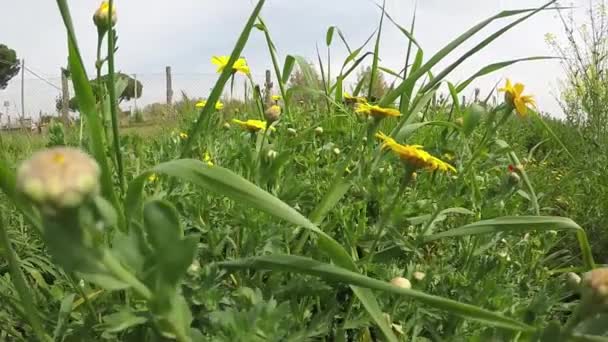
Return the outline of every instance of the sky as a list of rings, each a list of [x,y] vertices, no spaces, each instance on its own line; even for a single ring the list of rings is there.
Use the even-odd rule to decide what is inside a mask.
[[[210,56],[229,54],[255,4],[252,0],[183,0],[161,1],[139,0],[115,0],[118,12],[119,49],[116,56],[117,70],[136,75],[144,84],[144,93],[139,105],[164,101],[164,68],[169,65],[174,71],[174,89],[177,94],[183,89],[189,96],[205,97],[216,80],[215,68],[210,62]],[[378,26],[380,11],[373,0],[267,0],[262,13],[282,62],[286,54],[300,55],[316,62],[316,46],[326,55],[325,34],[329,26],[337,26],[344,34],[351,47],[359,47]],[[4,4],[5,14],[0,22],[0,42],[16,50],[20,58],[24,58],[27,67],[56,86],[60,85],[59,71],[66,63],[67,50],[64,27],[55,1],[43,0],[18,0]],[[423,49],[425,61],[450,41],[475,24],[503,10],[536,7],[547,2],[534,0],[418,0],[415,37]],[[561,24],[554,11],[546,11],[517,26],[463,64],[446,78],[454,84],[465,79],[486,64],[523,57],[554,55],[544,38],[548,32],[563,37]],[[480,87],[482,96],[507,77],[526,85],[526,91],[536,96],[539,109],[557,116],[562,115],[555,98],[561,67],[557,61],[534,61],[515,65],[478,80],[463,94],[470,95],[475,87]],[[96,30],[92,23],[92,14],[99,4],[98,0],[68,0],[80,46],[92,76],[96,41]],[[39,111],[54,111],[54,98],[60,94],[57,89],[26,71],[25,78],[26,113],[35,117]],[[407,46],[406,37],[388,21],[384,25],[380,51],[380,66],[398,70],[402,67]],[[254,30],[243,53],[251,67],[256,80],[261,80],[264,70],[273,68],[262,32]],[[415,0],[386,0],[387,12],[400,24],[407,27],[414,12]],[[4,111],[3,103],[9,102],[9,112],[20,112],[20,79],[16,76],[5,90],[0,90],[0,111]],[[503,19],[452,53],[449,58],[432,69],[436,73],[484,38],[509,21]],[[336,35],[332,48],[332,69],[337,71],[348,53]],[[366,49],[373,50],[373,42]]]

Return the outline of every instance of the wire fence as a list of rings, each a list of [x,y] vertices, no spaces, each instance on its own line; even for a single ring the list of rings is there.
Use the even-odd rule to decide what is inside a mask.
[[[60,113],[62,94],[62,79],[59,72],[57,77],[52,77],[27,69],[22,80],[20,76],[13,78],[6,89],[0,91],[0,127],[5,128],[20,127],[36,122],[41,118],[50,116],[59,117]],[[120,109],[125,112],[145,109],[146,106],[153,104],[167,104],[167,73],[163,72],[128,74],[142,84],[143,88],[137,99],[120,102]],[[172,101],[180,101],[183,93],[190,98],[206,98],[220,75],[213,73],[183,72],[173,72],[171,75]],[[245,95],[245,83],[252,93],[247,77],[236,74],[233,83],[229,82],[224,90],[223,97],[242,99]],[[262,85],[264,81],[264,74],[252,74],[255,83]],[[74,97],[74,91],[70,80],[67,85],[70,98]],[[78,117],[78,112],[70,112],[71,117]],[[20,86],[23,80],[23,88]]]

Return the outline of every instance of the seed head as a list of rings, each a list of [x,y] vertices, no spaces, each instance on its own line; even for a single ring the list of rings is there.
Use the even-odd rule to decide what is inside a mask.
[[[270,123],[277,121],[280,117],[281,113],[281,107],[277,105],[271,105],[265,112],[265,116],[266,120]]]
[[[585,298],[596,307],[604,309],[608,308],[608,268],[604,267],[605,268],[598,268],[584,274],[581,282],[582,296]]]
[[[407,289],[411,289],[411,282],[407,279],[403,277],[396,277],[392,279],[390,283],[395,286],[401,288]]]
[[[80,150],[73,148],[57,147],[38,152],[21,164],[17,172],[17,189],[33,202],[45,208],[56,209],[77,207],[86,199],[91,197],[98,192],[100,171],[96,161]]]

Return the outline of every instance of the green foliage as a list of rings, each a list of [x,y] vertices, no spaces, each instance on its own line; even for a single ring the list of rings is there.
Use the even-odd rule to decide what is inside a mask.
[[[0,90],[5,89],[9,82],[20,70],[20,64],[16,54],[15,50],[11,49],[4,44],[0,44]]]
[[[538,9],[506,11],[479,23],[427,60],[410,30],[403,29],[382,9],[381,19],[396,24],[417,54],[401,73],[379,67],[381,29],[353,51],[339,28],[331,26],[324,37],[328,49],[341,41],[348,51],[338,75],[332,75],[330,64],[315,66],[295,55],[288,55],[282,67],[268,29],[259,17],[264,1],[257,2],[203,110],[186,95],[171,108],[152,106],[146,109],[147,116],[177,114],[151,131],[136,129],[121,133],[109,126],[117,100],[105,95],[110,77],[99,94],[87,75],[65,0],[57,0],[67,30],[71,76],[82,113],[84,139],[75,142],[76,131],[52,123],[48,138],[35,141],[27,135],[3,135],[0,141],[0,209],[3,213],[0,270],[0,335],[7,340],[87,340],[156,341],[290,341],[455,340],[487,341],[598,340],[605,332],[603,315],[587,315],[585,297],[579,302],[577,286],[567,287],[562,272],[589,272],[604,255],[608,184],[602,168],[608,158],[594,149],[570,124],[542,117],[518,118],[509,104],[459,103],[457,98],[470,81],[524,59],[489,64],[463,83],[455,84],[445,79],[453,69],[511,28],[551,5],[552,1]],[[79,145],[94,157],[101,170],[100,191],[69,208],[39,208],[21,195],[24,180],[15,175],[16,164],[45,145]],[[227,124],[229,118],[250,119],[264,116],[259,87],[248,77],[255,96],[226,102],[222,111],[213,107],[233,75],[231,65],[240,57],[254,26],[264,34],[282,94],[291,111],[266,130],[248,131]],[[372,90],[371,102],[393,107],[400,98],[401,117],[366,118],[342,98],[342,88],[363,62],[373,55],[372,66],[354,77],[361,92]],[[493,22],[518,16],[437,74],[434,69],[450,53]],[[384,148],[374,138],[381,130],[400,143],[414,145],[454,167],[455,173],[432,168],[431,158],[401,153],[390,140]],[[382,78],[385,72],[398,77],[396,87],[389,90]],[[118,73],[113,88],[120,95],[128,84]],[[436,100],[445,82],[450,96]],[[374,53],[362,51],[375,36]]]

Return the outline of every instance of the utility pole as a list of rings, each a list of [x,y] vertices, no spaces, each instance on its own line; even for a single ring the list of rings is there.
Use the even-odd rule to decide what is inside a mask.
[[[173,90],[172,87],[172,81],[171,68],[170,66],[166,66],[166,104],[171,107],[172,103]]]
[[[273,83],[271,80],[271,74],[270,70],[266,70],[265,74],[265,78],[264,91],[265,91],[264,98],[264,105],[266,106],[270,106],[272,102],[271,100],[272,94]]]
[[[69,125],[69,89],[67,76],[66,73],[68,71],[62,68],[61,69],[62,89],[61,110],[61,114],[64,125]]]
[[[25,116],[25,108],[24,89],[25,83],[24,79],[25,65],[25,59],[22,59],[21,68],[21,117],[22,123]]]

